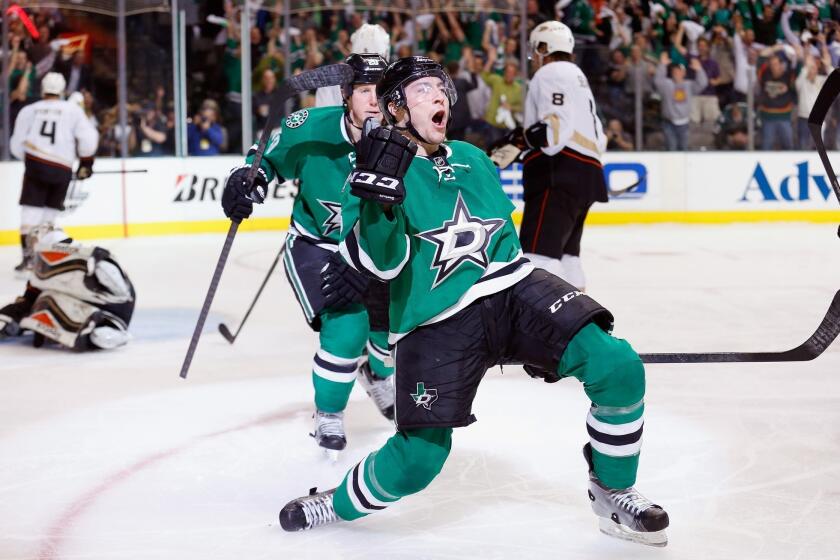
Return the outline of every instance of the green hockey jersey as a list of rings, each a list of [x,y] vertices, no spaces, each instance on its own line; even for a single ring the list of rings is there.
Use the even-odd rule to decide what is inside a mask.
[[[355,151],[345,127],[343,107],[338,106],[298,110],[284,120],[281,130],[270,138],[260,165],[266,172],[270,180],[279,175],[286,179],[299,179],[299,192],[294,202],[290,231],[312,238],[338,242],[341,225],[341,197],[342,187],[347,177],[354,167]],[[253,160],[253,154],[245,159],[250,164]]]
[[[514,207],[502,189],[496,168],[482,151],[468,143],[455,141],[443,144],[438,152],[429,157],[415,156],[404,179],[407,194],[403,203],[392,207],[390,214],[386,214],[382,205],[350,195],[349,186],[345,188],[342,206],[341,254],[353,267],[390,283],[390,343],[394,343],[418,326],[437,322],[453,315],[477,299],[508,288],[529,274],[534,268],[523,255],[511,215]]]

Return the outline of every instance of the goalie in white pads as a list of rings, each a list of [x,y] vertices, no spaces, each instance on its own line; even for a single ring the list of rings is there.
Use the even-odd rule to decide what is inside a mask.
[[[21,263],[15,268],[16,272],[25,273],[31,264],[32,254],[27,250],[26,237],[30,231],[40,225],[54,223],[57,216],[64,208],[64,201],[73,173],[72,166],[78,154],[79,162],[75,177],[80,180],[88,179],[93,173],[92,166],[99,139],[98,133],[78,103],[63,100],[66,81],[60,73],[50,72],[42,79],[41,86],[43,99],[23,108],[16,118],[13,135],[10,140],[10,150],[14,157],[25,162],[25,171],[20,199],[21,211],[20,239],[23,256]]]
[[[123,345],[131,339],[128,330],[135,302],[135,291],[128,277],[111,254],[106,249],[81,245],[72,241],[62,230],[41,226],[29,236],[37,239],[32,247],[33,261],[33,273],[26,287],[25,293],[10,304],[0,308],[0,338],[19,335],[28,330],[35,333],[34,343],[36,347],[50,340],[73,350],[110,349]]]

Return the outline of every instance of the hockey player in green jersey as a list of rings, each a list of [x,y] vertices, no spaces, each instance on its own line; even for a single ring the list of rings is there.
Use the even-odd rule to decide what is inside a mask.
[[[262,202],[268,183],[276,177],[280,180],[295,178],[300,181],[300,189],[294,203],[289,231],[285,243],[284,266],[290,284],[310,326],[319,333],[320,346],[314,357],[312,371],[316,407],[313,437],[333,458],[347,445],[342,416],[356,377],[386,417],[393,420],[392,368],[387,343],[387,286],[378,282],[371,282],[345,264],[337,252],[341,220],[341,191],[347,176],[353,168],[355,157],[354,145],[361,136],[361,126],[366,118],[382,119],[374,88],[386,65],[384,58],[374,54],[352,54],[345,60],[355,71],[354,83],[343,90],[344,106],[304,109],[287,116],[280,132],[270,139],[255,180],[255,194],[249,194],[244,180],[253,159],[253,148],[244,166],[232,170],[222,198],[227,217],[242,219],[250,215],[253,202]],[[366,345],[368,353],[367,362],[362,357]]]
[[[490,366],[513,362],[525,363],[528,374],[553,382],[568,376],[580,380],[592,404],[586,421],[590,440],[583,448],[589,471],[589,498],[606,534],[659,547],[666,544],[667,513],[634,490],[643,423],[644,369],[639,357],[627,342],[609,335],[613,317],[605,308],[558,277],[533,267],[523,256],[510,215],[513,207],[501,188],[495,167],[479,149],[462,142],[444,142],[450,107],[456,100],[454,86],[439,64],[425,57],[408,57],[389,65],[377,87],[380,105],[390,128],[375,128],[357,144],[356,168],[347,181],[359,207],[344,205],[342,255],[357,269],[391,283],[390,337],[396,362],[395,409],[398,432],[380,449],[367,456],[349,471],[337,488],[290,501],[279,514],[282,527],[291,532],[334,522],[353,520],[381,510],[428,485],[441,470],[450,451],[453,428],[473,423],[472,404],[480,380]]]

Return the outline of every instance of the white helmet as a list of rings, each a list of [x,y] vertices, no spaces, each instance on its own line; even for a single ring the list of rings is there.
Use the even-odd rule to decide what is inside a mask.
[[[76,104],[83,109],[85,108],[85,103],[84,96],[81,92],[77,91],[70,94],[67,99],[70,102]]]
[[[574,37],[570,28],[564,24],[558,21],[547,21],[538,25],[531,33],[529,39],[529,44],[532,52],[541,58],[555,52],[561,52],[571,54],[574,48]],[[541,44],[545,44],[544,48],[540,48]]]
[[[377,54],[388,60],[390,51],[390,38],[388,33],[379,24],[368,24],[364,24],[351,35],[351,51],[355,54],[366,54],[368,53]]]
[[[41,92],[42,96],[49,95],[55,95],[62,96],[64,93],[66,85],[66,81],[62,74],[55,72],[49,72],[43,77],[41,84]]]

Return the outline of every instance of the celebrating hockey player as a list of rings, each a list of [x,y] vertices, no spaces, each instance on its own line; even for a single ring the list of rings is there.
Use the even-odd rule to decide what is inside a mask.
[[[585,218],[594,201],[607,202],[607,191],[601,161],[607,143],[586,76],[573,61],[574,36],[568,26],[556,21],[540,23],[531,33],[529,41],[534,58],[539,66],[529,85],[525,106],[524,126],[528,144],[535,149],[523,159],[524,209],[519,238],[526,254],[534,264],[556,274],[582,291],[585,287],[585,279],[580,260],[580,247]]]
[[[10,149],[15,158],[24,159],[25,169],[20,199],[21,211],[20,239],[23,256],[21,263],[14,269],[22,274],[31,267],[32,255],[27,249],[26,239],[29,232],[38,225],[54,223],[58,214],[62,211],[66,193],[73,175],[72,167],[77,155],[80,159],[75,178],[82,180],[91,177],[94,156],[98,142],[98,133],[78,104],[62,99],[66,83],[61,73],[51,72],[45,75],[41,83],[42,100],[24,107],[17,116],[10,142]]]
[[[387,62],[390,52],[390,36],[380,25],[365,23],[350,36],[352,54],[375,54],[380,56]],[[315,103],[317,107],[330,106],[341,106],[344,102],[344,96],[340,86],[320,87],[316,92]]]
[[[383,510],[396,501],[425,488],[441,470],[450,451],[452,431],[475,421],[471,408],[480,381],[490,366],[521,361],[531,375],[552,382],[571,375],[581,381],[592,404],[586,421],[590,441],[583,447],[589,470],[589,497],[605,533],[650,545],[666,545],[667,513],[634,490],[643,424],[645,377],[642,361],[627,342],[609,335],[613,317],[605,308],[558,277],[535,267],[524,257],[511,218],[513,207],[500,186],[496,168],[480,150],[465,142],[445,142],[446,130],[456,93],[448,74],[433,60],[419,56],[400,59],[388,67],[377,87],[381,110],[390,127],[376,128],[358,143],[356,167],[348,179],[350,191],[343,206],[341,255],[357,269],[390,283],[390,343],[395,346],[395,408],[398,433],[352,468],[337,488],[290,501],[280,513],[282,528],[292,532],[343,520],[349,521]]]
[[[279,134],[270,139],[255,180],[257,202],[262,202],[268,183],[276,177],[300,179],[300,191],[295,201],[285,246],[284,267],[308,324],[319,333],[320,347],[314,357],[312,376],[315,391],[314,438],[333,458],[347,445],[342,416],[358,372],[360,381],[385,417],[393,419],[393,390],[387,338],[387,285],[369,281],[344,263],[337,251],[341,222],[341,189],[355,162],[354,144],[361,138],[361,126],[367,118],[381,119],[375,86],[386,66],[384,59],[374,54],[352,54],[345,60],[355,71],[354,83],[344,91],[344,107],[323,107],[295,112],[286,119]],[[253,150],[244,166],[234,169],[228,179],[222,201],[226,216],[241,220],[251,214],[252,204],[245,180],[253,155]],[[366,346],[368,360],[361,359]]]
[[[114,257],[105,248],[84,246],[74,242],[60,229],[55,229],[50,225],[40,225],[31,231],[27,240],[33,259],[32,275],[23,294],[12,303],[0,309],[0,338],[16,336],[30,330],[35,334],[34,342],[37,347],[50,340],[72,350],[109,349],[123,345],[130,340],[128,329],[135,302],[135,293],[131,282]]]

